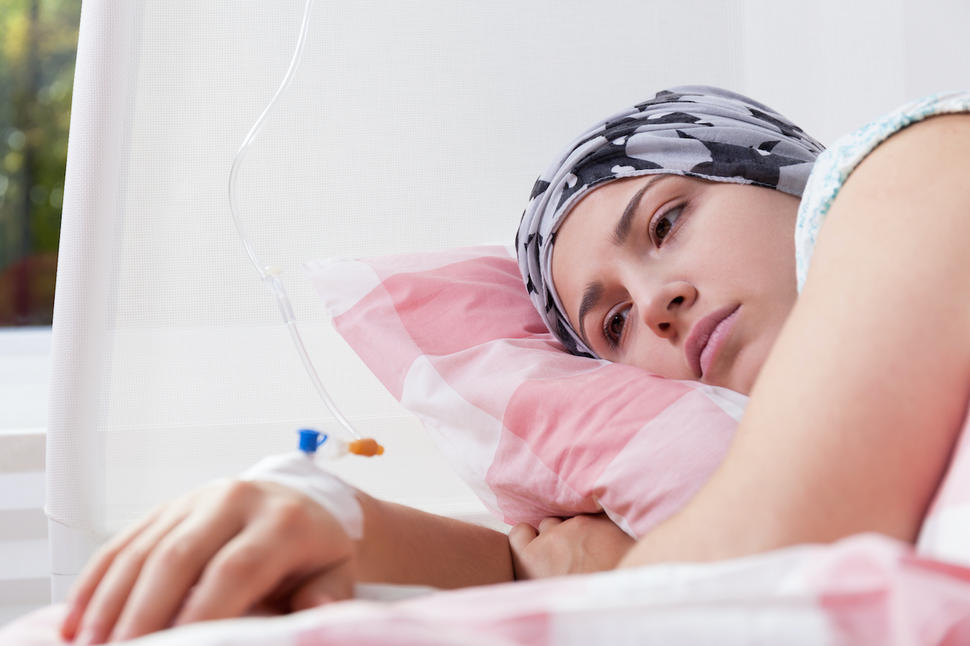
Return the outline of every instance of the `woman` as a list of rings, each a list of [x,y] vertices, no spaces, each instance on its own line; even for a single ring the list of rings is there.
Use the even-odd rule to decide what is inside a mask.
[[[144,634],[171,624],[239,615],[260,601],[297,609],[348,595],[353,580],[416,582],[452,587],[567,572],[669,560],[709,560],[874,530],[911,541],[941,475],[966,410],[970,378],[970,193],[964,181],[970,168],[970,115],[924,120],[874,147],[832,202],[799,206],[798,199],[821,147],[777,113],[746,98],[714,88],[687,87],[665,92],[583,135],[537,184],[518,237],[521,267],[540,312],[569,350],[638,365],[663,375],[728,386],[752,398],[725,464],[687,507],[634,545],[605,519],[549,519],[536,531],[519,526],[506,536],[356,494],[364,537],[353,542],[334,516],[295,489],[267,481],[218,483],[162,508],[103,548],[79,580],[61,632],[89,643]],[[806,266],[815,230],[809,217],[827,213],[808,275],[797,278],[793,231],[808,234],[797,260]],[[917,121],[939,108],[970,111],[970,99],[933,102]]]
[[[943,472],[970,400],[970,191],[964,181],[970,170],[970,115],[927,116],[970,109],[967,94],[946,95],[911,104],[849,137],[819,165],[799,210],[798,200],[818,145],[785,119],[749,99],[714,88],[686,87],[670,91],[594,127],[540,180],[519,232],[520,262],[538,308],[552,331],[572,350],[642,367],[668,377],[694,379],[751,394],[751,401],[724,464],[688,506],[638,543],[623,561],[628,566],[660,561],[722,559],[797,543],[827,541],[858,532],[876,531],[912,542]],[[793,240],[797,222],[799,231],[797,300]]]

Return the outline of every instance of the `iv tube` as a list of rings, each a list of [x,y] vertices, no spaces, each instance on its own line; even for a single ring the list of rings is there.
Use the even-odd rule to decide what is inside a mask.
[[[284,286],[274,269],[265,265],[259,260],[240,220],[236,209],[238,169],[252,142],[261,130],[266,118],[291,80],[302,58],[313,0],[306,0],[298,41],[287,71],[276,92],[246,136],[232,161],[229,177],[229,201],[231,217],[251,262],[262,279],[274,294],[281,314],[304,366],[319,395],[330,412],[350,435],[359,440],[361,436],[337,408],[322,383],[306,350],[298,330],[290,301]]]

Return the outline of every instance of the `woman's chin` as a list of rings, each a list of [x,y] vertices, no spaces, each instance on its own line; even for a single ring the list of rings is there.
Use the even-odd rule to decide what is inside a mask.
[[[729,389],[749,397],[754,386],[760,366],[764,362],[759,362],[754,366],[749,365],[752,353],[741,352],[724,365],[726,369],[711,375],[711,380],[702,379],[705,383]]]

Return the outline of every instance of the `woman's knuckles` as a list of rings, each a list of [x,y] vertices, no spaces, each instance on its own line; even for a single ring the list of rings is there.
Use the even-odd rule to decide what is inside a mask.
[[[228,480],[202,488],[170,504],[136,532],[130,532],[124,540],[118,537],[99,552],[89,578],[78,589],[81,604],[86,605],[83,618],[73,626],[75,634],[91,622],[118,621],[113,636],[133,637],[162,627],[135,625],[129,613],[114,607],[127,605],[125,598],[137,580],[161,572],[183,571],[194,577],[193,569],[202,568],[202,582],[212,579],[222,582],[218,587],[224,590],[227,581],[235,585],[249,583],[271,587],[288,575],[305,576],[306,572],[335,565],[335,572],[325,576],[309,594],[314,600],[345,598],[351,594],[353,577],[340,563],[351,554],[352,544],[330,515],[303,495],[288,488],[270,483],[240,480]],[[199,514],[221,518],[220,523],[239,524],[235,539],[246,536],[249,540],[227,540],[207,562],[203,562],[204,533],[186,534],[177,532],[178,525]],[[195,622],[215,610],[208,590],[201,597],[190,593],[178,615]],[[299,555],[298,559],[273,559],[281,551]],[[205,536],[218,528],[212,523],[206,523]]]
[[[265,568],[268,561],[268,546],[250,546],[239,547],[219,557],[212,564],[212,576],[218,580],[229,581],[242,581],[251,580],[256,573]]]
[[[281,535],[298,534],[311,529],[313,525],[312,509],[298,499],[292,498],[286,498],[274,501],[268,511],[269,515],[268,521],[273,530]]]
[[[185,540],[163,540],[149,557],[152,566],[167,570],[184,568],[197,560],[199,547],[194,542]]]
[[[106,575],[106,577],[120,573],[140,570],[146,561],[152,555],[152,546],[139,544],[133,544],[120,553],[115,559]],[[104,578],[98,586],[99,588],[103,584]]]
[[[229,480],[216,487],[213,493],[216,505],[221,508],[240,509],[247,509],[262,492],[258,483],[252,481],[240,480]]]

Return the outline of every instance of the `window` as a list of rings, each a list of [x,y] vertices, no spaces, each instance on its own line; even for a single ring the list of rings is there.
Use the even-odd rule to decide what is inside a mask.
[[[81,0],[0,0],[0,166],[0,326],[24,326],[51,325],[55,274],[67,149],[67,142]]]

